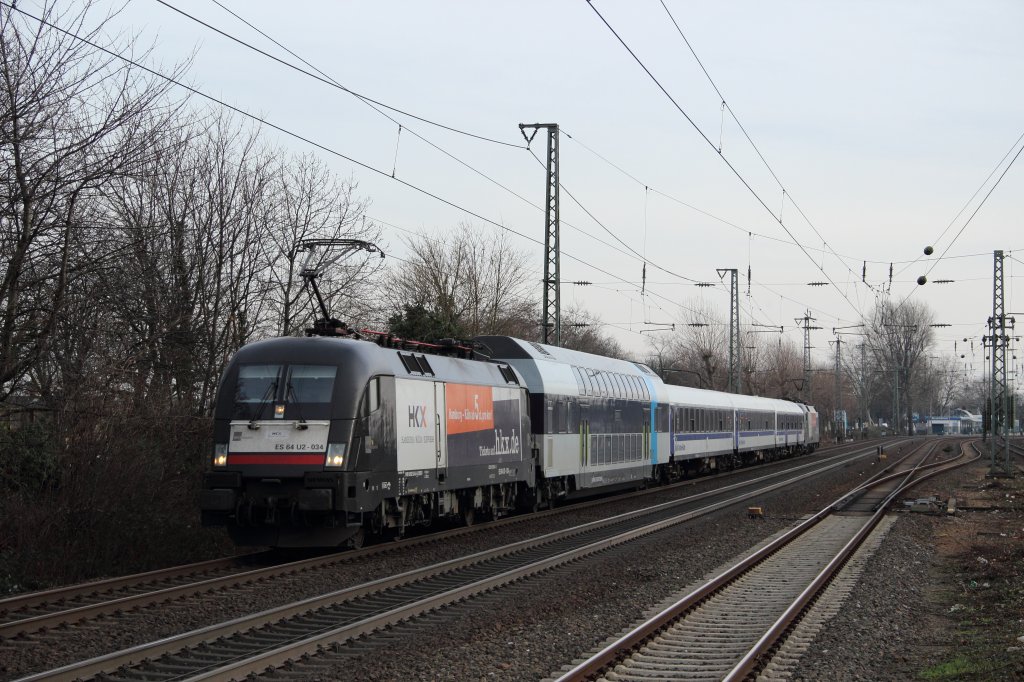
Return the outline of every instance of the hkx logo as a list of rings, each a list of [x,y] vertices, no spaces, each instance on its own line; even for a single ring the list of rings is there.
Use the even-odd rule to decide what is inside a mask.
[[[409,426],[415,428],[422,428],[428,426],[427,415],[427,407],[424,405],[409,405],[408,412]]]

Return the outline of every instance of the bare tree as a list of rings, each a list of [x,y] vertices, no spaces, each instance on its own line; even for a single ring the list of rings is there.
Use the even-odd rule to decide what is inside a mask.
[[[878,370],[886,375],[887,383],[893,388],[894,406],[900,408],[902,416],[894,414],[895,428],[902,433],[912,422],[912,416],[915,403],[914,384],[923,365],[922,361],[932,344],[933,334],[930,325],[934,317],[925,304],[907,301],[900,304],[884,299],[879,301],[864,320],[867,344]]]
[[[877,372],[874,363],[874,356],[868,353],[867,342],[862,339],[856,344],[845,344],[846,349],[842,356],[842,370],[844,378],[844,383],[857,406],[857,421],[863,426],[873,421],[871,409],[874,400],[882,389],[883,376]]]
[[[110,300],[131,345],[121,366],[130,374],[136,400],[166,400],[183,404],[200,414],[205,413],[226,357],[256,333],[267,314],[267,189],[273,176],[270,154],[260,148],[256,131],[240,129],[225,116],[215,116],[205,123],[175,130],[163,140],[167,152],[153,155],[138,177],[117,177],[106,199],[111,226],[120,226],[119,267],[106,273]]]
[[[487,237],[471,225],[464,224],[456,231],[440,238],[417,236],[408,241],[411,256],[393,274],[387,288],[392,315],[392,330],[400,328],[414,316],[419,315],[428,322],[417,329],[434,337],[449,336],[465,338],[481,334],[506,334],[533,339],[537,333],[536,305],[530,291],[531,278],[525,254],[514,249],[504,233]]]
[[[727,383],[728,363],[726,352],[728,345],[728,327],[713,305],[705,299],[696,298],[688,300],[682,310],[681,319],[682,323],[677,334],[676,353],[680,367],[697,373],[705,387],[723,391]]]
[[[58,3],[46,1],[41,9],[43,24],[11,7],[0,8],[0,119],[0,255],[0,396],[10,395],[48,347],[66,303],[77,265],[73,256],[89,247],[81,244],[90,214],[87,204],[112,178],[129,173],[153,150],[154,116],[165,120],[172,112],[166,101],[168,84],[89,46],[78,38],[109,45],[102,20],[92,28],[89,2],[73,10],[57,10]],[[112,46],[118,53],[132,50],[131,40]],[[46,24],[60,24],[68,33],[49,28]]]

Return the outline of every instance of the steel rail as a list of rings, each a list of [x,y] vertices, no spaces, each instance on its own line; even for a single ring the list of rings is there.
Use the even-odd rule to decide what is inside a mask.
[[[548,570],[553,565],[574,561],[579,557],[748,500],[848,464],[851,460],[873,454],[874,448],[859,455],[836,457],[806,465],[817,468],[763,486],[763,478],[779,478],[784,474],[774,474],[751,481],[733,484],[726,490],[711,491],[680,500],[670,501],[496,548],[268,610],[260,613],[185,633],[24,678],[28,680],[74,680],[103,673],[107,673],[170,653],[270,624],[382,591],[423,581],[433,577],[547,545],[560,540],[634,521],[655,513],[671,511],[673,516],[624,531],[585,546],[583,550],[577,548],[474,583],[477,592],[517,579],[531,573]],[[378,614],[368,619],[256,655],[241,662],[231,662],[229,675],[242,674],[240,669],[261,670],[277,661],[315,652],[314,643],[351,637],[387,622],[394,622],[468,595],[455,590]],[[673,509],[725,494],[729,496],[696,509],[676,513]],[[741,486],[749,489],[734,495]]]
[[[723,682],[740,682],[749,676],[769,654],[771,650],[820,594],[875,528],[887,512],[888,504],[898,495],[930,478],[979,460],[983,456],[972,441],[971,446],[977,453],[975,457],[962,462],[944,462],[918,467],[917,470],[932,469],[927,473],[906,481],[889,495],[886,502],[877,509],[862,528],[786,610],[723,680]],[[953,459],[961,459],[964,454],[964,443],[961,443],[961,455]]]
[[[760,549],[735,564],[634,628],[558,677],[556,682],[566,682],[584,679],[592,679],[620,660],[627,657],[688,612],[784,547],[845,505],[851,496],[852,490],[776,538]],[[895,472],[878,479],[875,484],[901,476],[902,472]],[[872,484],[866,483],[859,486],[854,490],[863,490]],[[909,453],[908,457],[928,444],[923,444]],[[941,462],[925,466],[937,467],[948,462]],[[944,469],[931,475],[943,473]]]
[[[377,545],[248,570],[241,570],[223,575],[165,587],[157,587],[133,594],[115,596],[64,609],[64,602],[96,596],[105,591],[137,589],[163,581],[169,581],[199,572],[230,568],[231,564],[245,558],[255,559],[264,553],[214,560],[40,592],[29,593],[0,601],[0,613],[12,614],[19,610],[44,609],[52,603],[63,607],[49,612],[0,622],[0,638],[9,638],[113,613],[127,611],[228,587],[238,587],[282,576],[327,568],[343,563],[352,563],[369,557],[410,547],[446,541],[452,538],[547,516],[569,513],[608,503],[609,497],[579,502],[567,507],[559,507],[524,515],[511,516],[469,527],[404,539],[398,542]],[[614,496],[615,502],[691,486],[707,478],[685,480],[668,485]],[[831,454],[828,461],[837,457],[853,457],[859,447],[852,446]],[[723,477],[756,472],[756,468],[724,472]],[[812,462],[790,467],[784,471],[797,471],[816,464]],[[785,473],[772,472],[754,481]],[[731,489],[728,485],[718,490]],[[731,486],[748,484],[743,482]]]
[[[24,593],[0,599],[0,615],[38,607],[55,602],[64,602],[128,588],[136,588],[143,585],[155,583],[231,567],[240,562],[258,560],[265,552],[253,553],[220,558],[133,574]]]

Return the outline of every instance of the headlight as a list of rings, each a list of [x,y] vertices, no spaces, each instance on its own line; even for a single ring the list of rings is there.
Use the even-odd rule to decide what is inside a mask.
[[[331,468],[339,468],[344,465],[345,457],[345,443],[330,443],[327,447],[325,459],[325,466]]]
[[[223,467],[227,465],[227,450],[228,446],[225,442],[220,444],[215,444],[213,455],[213,467]]]

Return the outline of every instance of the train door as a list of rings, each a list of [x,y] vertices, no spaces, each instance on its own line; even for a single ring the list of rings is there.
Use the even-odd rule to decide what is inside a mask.
[[[447,429],[445,385],[441,382],[434,382],[434,403],[435,463],[436,475],[438,482],[444,482],[446,477],[447,463]]]
[[[590,443],[589,403],[581,400],[579,403],[579,448],[580,468],[582,469],[589,464]]]
[[[651,444],[651,407],[648,405],[643,408],[643,457],[646,461],[652,459]]]
[[[669,411],[669,451],[670,461],[674,460],[675,450],[675,438],[677,414],[677,410],[673,405],[668,407]]]

